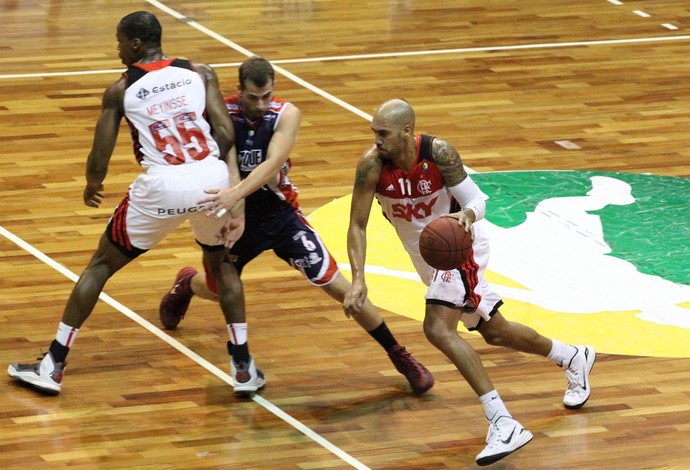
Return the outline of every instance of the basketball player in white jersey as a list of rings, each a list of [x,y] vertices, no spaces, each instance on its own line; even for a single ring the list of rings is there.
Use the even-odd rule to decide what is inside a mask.
[[[228,321],[242,321],[244,313],[236,299],[243,294],[236,269],[227,261],[225,247],[219,240],[219,232],[232,239],[238,239],[244,227],[243,208],[239,206],[234,218],[209,218],[201,212],[196,202],[206,196],[204,190],[210,188],[226,188],[239,182],[239,173],[233,151],[234,133],[219,88],[216,74],[208,65],[167,57],[161,50],[162,27],[154,15],[143,10],[126,15],[117,25],[118,54],[127,69],[121,78],[108,87],[103,96],[102,111],[97,123],[93,145],[86,164],[86,185],[83,196],[86,206],[99,207],[104,197],[103,185],[122,119],[127,121],[133,138],[135,157],[145,171],[137,177],[114,213],[89,264],[81,275],[68,300],[54,340],[40,362],[33,364],[10,364],[8,374],[46,394],[60,393],[67,355],[82,325],[91,313],[108,279],[131,261],[154,246],[184,221],[189,220],[194,236],[203,249],[204,261],[217,278],[220,305]],[[263,386],[263,379],[250,360],[241,364],[230,363],[237,388],[249,384],[248,392]]]
[[[376,110],[371,127],[374,133],[374,144],[363,155],[357,164],[348,234],[348,250],[354,282],[344,301],[344,309],[354,315],[360,311],[367,293],[365,278],[366,230],[373,199],[377,198],[386,217],[394,227],[421,278],[428,287],[423,328],[428,340],[451,360],[479,397],[489,424],[486,447],[476,456],[478,465],[488,465],[508,455],[528,443],[534,436],[511,416],[494,387],[477,352],[456,332],[460,319],[465,327],[479,332],[487,343],[547,357],[565,370],[568,383],[563,402],[567,409],[577,409],[583,406],[590,396],[589,374],[595,361],[595,350],[590,346],[572,346],[542,336],[529,327],[506,320],[499,311],[502,301],[483,277],[488,262],[489,246],[481,221],[485,212],[485,202],[479,189],[465,171],[459,154],[449,143],[431,136],[415,134],[415,113],[405,100],[395,99],[384,103]],[[443,215],[455,218],[464,229],[473,234],[473,257],[456,269],[448,271],[434,270],[421,259],[418,243],[422,229],[432,220]]]
[[[319,236],[303,215],[297,200],[298,192],[288,176],[291,165],[289,157],[298,135],[302,114],[296,106],[274,96],[275,69],[265,58],[253,56],[244,61],[239,70],[238,94],[226,98],[225,102],[234,126],[241,183],[231,188],[218,191],[204,201],[210,215],[214,215],[221,210],[230,210],[239,200],[246,199],[246,225],[242,237],[230,247],[230,255],[237,270],[241,273],[244,267],[264,251],[273,250],[275,254],[301,272],[307,280],[341,303],[351,284],[339,270],[336,262]],[[423,394],[434,385],[433,375],[398,342],[373,304],[367,299],[361,312],[354,317],[359,326],[380,344],[397,370],[406,377],[414,393]],[[162,299],[159,312],[161,321],[165,328],[174,330],[185,315],[193,295],[210,300],[217,300],[214,276],[205,267],[205,273],[190,267],[183,267],[179,272],[170,291]],[[230,337],[228,348],[235,358],[247,357],[249,353],[247,323],[227,324]]]

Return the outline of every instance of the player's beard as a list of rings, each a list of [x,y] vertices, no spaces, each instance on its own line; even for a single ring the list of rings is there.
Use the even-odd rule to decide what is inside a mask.
[[[254,110],[245,110],[245,114],[247,118],[254,122],[261,120],[266,113],[266,111]]]

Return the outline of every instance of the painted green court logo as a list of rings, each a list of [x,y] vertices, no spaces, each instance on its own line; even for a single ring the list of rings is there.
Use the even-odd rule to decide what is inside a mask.
[[[574,171],[552,172],[510,172],[477,174],[472,177],[490,199],[487,219],[497,226],[508,229],[525,223],[529,213],[533,213],[542,201],[550,200],[549,206],[558,206],[560,201],[562,206],[553,209],[567,211],[572,209],[564,206],[571,204],[574,211],[584,211],[594,218],[599,217],[604,242],[610,247],[610,256],[622,259],[632,264],[642,273],[662,277],[669,281],[690,285],[690,180],[679,178],[636,174]],[[576,220],[560,219],[560,223],[578,225]]]
[[[623,173],[579,171],[519,171],[476,174],[472,176],[488,198],[485,224],[491,240],[491,256],[486,277],[506,301],[500,311],[508,318],[531,326],[544,335],[579,344],[592,344],[602,352],[649,356],[690,357],[690,179]],[[425,286],[419,281],[396,236],[374,205],[368,228],[367,276],[370,298],[381,307],[419,320],[423,319]],[[335,258],[343,263],[347,261],[345,236],[350,197],[336,201],[315,212],[310,219],[325,240]]]

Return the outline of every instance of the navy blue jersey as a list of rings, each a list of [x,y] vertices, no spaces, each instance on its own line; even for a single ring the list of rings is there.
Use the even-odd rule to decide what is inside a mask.
[[[287,103],[283,100],[275,98],[270,103],[267,111],[260,119],[254,122],[246,118],[240,108],[239,97],[235,95],[224,99],[234,126],[239,169],[242,179],[246,178],[255,168],[265,160],[270,142]],[[264,220],[274,214],[299,211],[297,200],[298,191],[287,176],[292,163],[288,159],[272,180],[246,198],[245,214],[248,223],[257,218]]]

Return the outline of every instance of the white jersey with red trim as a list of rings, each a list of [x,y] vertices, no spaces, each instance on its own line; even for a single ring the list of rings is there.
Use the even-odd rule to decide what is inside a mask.
[[[219,158],[219,147],[211,135],[211,127],[205,118],[206,94],[205,84],[201,76],[193,68],[190,61],[171,58],[156,62],[143,64],[134,64],[125,72],[126,86],[124,97],[124,113],[132,134],[135,156],[142,167],[177,165],[193,163],[209,156]]]
[[[442,174],[433,160],[432,147],[434,136],[416,135],[416,161],[408,172],[396,167],[389,161],[384,162],[376,189],[376,196],[386,217],[394,227],[421,279],[429,288],[425,297],[427,305],[436,304],[463,309],[462,322],[470,331],[480,328],[482,322],[489,321],[503,303],[499,295],[493,291],[484,277],[489,258],[489,240],[481,220],[473,224],[474,234],[472,255],[455,269],[444,271],[432,269],[422,258],[419,249],[419,238],[422,231],[429,222],[444,214],[457,212],[461,208],[444,183]]]
[[[419,249],[419,240],[421,232],[429,222],[441,215],[457,211],[459,207],[445,185],[442,174],[432,159],[431,146],[434,138],[426,135],[416,135],[416,161],[408,173],[396,167],[389,161],[384,161],[375,194],[385,216],[395,229],[422,280],[428,285],[433,270],[422,258]]]

